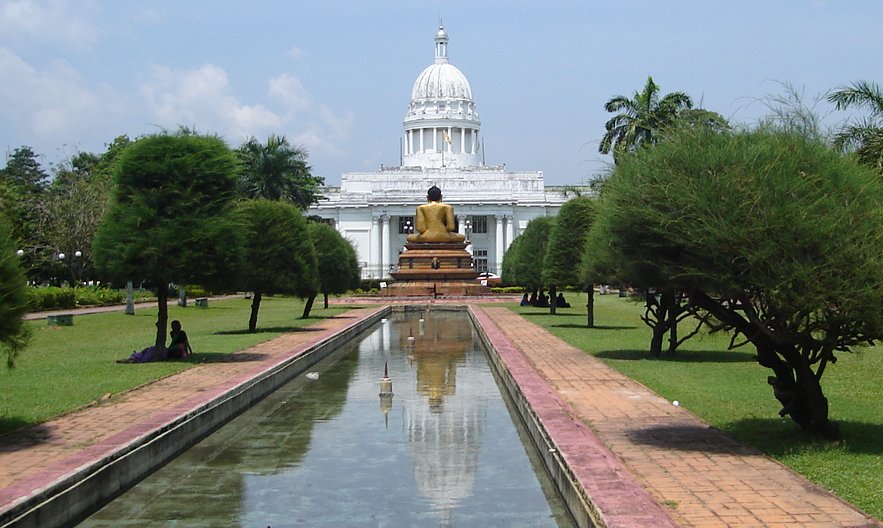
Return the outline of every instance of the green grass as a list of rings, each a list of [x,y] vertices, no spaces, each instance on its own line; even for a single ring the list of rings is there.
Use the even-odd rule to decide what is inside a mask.
[[[243,299],[212,300],[208,308],[170,306],[169,319],[180,319],[196,354],[185,360],[137,364],[121,364],[114,362],[154,343],[157,308],[138,308],[134,317],[120,312],[74,316],[74,326],[64,327],[48,326],[45,320],[30,322],[34,334],[29,345],[18,357],[15,368],[0,370],[0,434],[30,424],[39,423],[97,400],[107,393],[114,394],[189,368],[198,363],[219,360],[228,354],[274,338],[281,334],[342,312],[350,307],[322,309],[320,299],[307,320],[299,319],[303,309],[302,300],[283,297],[265,297],[261,305],[256,334],[246,333],[251,301]]]
[[[585,297],[569,294],[573,308],[560,310],[558,315],[550,316],[547,309],[508,305],[527,319],[543,326],[562,339],[597,357],[613,368],[635,379],[669,400],[678,400],[682,406],[734,438],[754,446],[879,519],[883,519],[883,387],[883,346],[861,348],[850,354],[840,354],[838,363],[828,366],[821,384],[829,401],[831,418],[840,422],[843,439],[836,442],[823,441],[803,433],[791,420],[778,417],[779,406],[766,382],[771,372],[756,363],[750,345],[727,352],[728,336],[700,334],[685,343],[675,356],[652,360],[647,352],[651,330],[640,321],[641,305],[612,295],[596,296],[596,328],[586,329]]]

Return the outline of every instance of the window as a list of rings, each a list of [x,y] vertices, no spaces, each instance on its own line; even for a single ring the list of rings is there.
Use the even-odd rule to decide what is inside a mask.
[[[488,251],[485,249],[474,249],[473,254],[474,269],[479,272],[484,272],[488,271],[488,258],[487,260]]]
[[[471,216],[470,221],[472,225],[472,233],[477,234],[483,234],[488,232],[488,227],[487,216]]]
[[[333,227],[335,226],[335,220],[332,218],[319,218],[316,220],[320,223],[321,223],[329,225]]]
[[[413,232],[414,226],[414,216],[399,216],[398,219],[398,234],[408,234]]]

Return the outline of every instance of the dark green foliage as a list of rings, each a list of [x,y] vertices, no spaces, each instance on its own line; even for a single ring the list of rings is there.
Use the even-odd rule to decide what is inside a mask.
[[[21,260],[22,267],[27,270],[35,269],[40,278],[45,278],[50,272],[44,264],[43,254],[45,249],[38,239],[38,216],[40,208],[40,202],[47,185],[48,175],[42,168],[36,155],[30,147],[24,146],[14,150],[8,157],[4,168],[0,170],[0,214],[4,215],[9,223],[10,235],[13,244],[25,252]]]
[[[311,294],[318,286],[317,261],[313,242],[310,238],[306,220],[297,208],[287,203],[267,200],[248,200],[240,204],[239,210],[246,233],[245,251],[246,255],[246,265],[242,270],[241,283],[247,289],[253,291],[252,309],[249,322],[249,331],[256,332],[257,318],[263,294],[268,293],[287,293],[305,297]]]
[[[249,290],[267,293],[285,293],[305,297],[318,286],[316,252],[310,239],[306,220],[296,207],[286,203],[263,200],[246,200],[239,205],[239,212],[246,230],[245,252],[247,265],[242,270],[242,286]]]
[[[251,138],[237,150],[240,166],[237,185],[239,194],[246,198],[257,198],[286,201],[305,211],[320,198],[318,191],[319,187],[324,184],[324,178],[311,175],[311,167],[306,162],[308,155],[304,149],[290,145],[284,136],[270,135],[266,144],[262,144],[255,138]]]
[[[577,197],[564,203],[556,216],[554,225],[550,230],[548,244],[545,256],[542,276],[544,284],[562,286],[583,284],[579,273],[579,265],[584,249],[586,238],[594,220],[595,212],[595,199],[587,197]]]
[[[126,148],[115,165],[113,202],[97,234],[94,245],[95,263],[104,275],[118,285],[130,280],[137,282],[144,280],[156,286],[160,315],[156,345],[165,344],[165,305],[168,283],[198,283],[210,288],[224,289],[235,285],[242,261],[242,228],[231,207],[235,194],[236,157],[220,138],[188,133],[152,135],[138,140]]]
[[[324,294],[327,308],[327,295],[332,294],[340,294],[360,286],[360,278],[356,252],[351,243],[347,240],[331,226],[323,223],[309,223],[309,234],[316,248],[320,280],[318,288],[312,294],[305,307],[304,317],[308,317],[316,294],[320,292]]]
[[[7,366],[12,367],[17,354],[26,344],[29,336],[28,327],[24,324],[23,317],[26,311],[26,280],[19,261],[21,259],[16,254],[17,249],[10,237],[10,228],[8,222],[0,214],[0,349],[6,354]]]
[[[516,273],[517,261],[521,243],[523,238],[519,236],[513,240],[504,254],[501,266],[501,282],[506,285],[513,285],[517,284],[515,273]]]
[[[316,247],[320,277],[320,284],[319,291],[325,294],[341,294],[360,285],[360,279],[356,251],[350,242],[331,226],[323,223],[310,223],[308,227],[311,238]]]
[[[763,131],[721,135],[703,130],[682,130],[653,147],[623,158],[607,188],[607,201],[599,223],[607,229],[608,247],[620,253],[617,258],[628,264],[630,277],[689,295],[690,300],[723,328],[734,332],[734,347],[748,341],[756,347],[760,364],[774,370],[769,382],[783,407],[781,415],[789,415],[805,429],[825,434],[835,434],[819,381],[828,363],[836,361],[835,353],[883,337],[883,206],[883,184],[871,171],[811,140],[798,135]]]
[[[531,220],[525,230],[511,245],[504,258],[504,265],[511,276],[506,280],[507,284],[521,285],[529,290],[540,290],[543,286],[542,273],[549,235],[551,228],[554,223],[554,217],[540,217]]]

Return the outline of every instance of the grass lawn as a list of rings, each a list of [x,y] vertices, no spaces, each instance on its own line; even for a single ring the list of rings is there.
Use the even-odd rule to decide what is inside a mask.
[[[74,316],[74,326],[62,327],[48,326],[45,320],[30,322],[34,335],[28,347],[19,356],[14,369],[0,368],[0,433],[49,419],[98,399],[106,393],[118,393],[190,367],[271,339],[295,328],[315,323],[317,319],[329,317],[349,309],[331,306],[328,310],[322,309],[321,297],[307,320],[299,319],[303,309],[303,300],[284,297],[263,297],[258,321],[258,331],[253,334],[246,333],[251,301],[244,299],[211,300],[207,308],[169,306],[169,320],[178,319],[187,333],[195,354],[183,361],[136,364],[117,364],[116,360],[128,357],[135,349],[139,350],[154,343],[157,308],[138,308],[134,317],[118,312]]]
[[[637,380],[669,400],[679,400],[681,405],[736,439],[754,446],[879,519],[883,519],[883,367],[883,346],[857,349],[853,354],[840,354],[838,363],[828,366],[821,383],[829,402],[831,417],[840,422],[843,441],[825,442],[804,434],[791,420],[778,417],[779,406],[765,380],[771,371],[757,364],[750,346],[727,352],[728,336],[701,334],[684,343],[674,358],[649,359],[650,329],[641,322],[642,305],[612,295],[596,296],[595,317],[596,328],[586,329],[585,295],[567,294],[573,308],[560,310],[558,315],[550,316],[547,309],[509,305],[527,319],[543,326],[562,339],[601,359],[609,366]]]

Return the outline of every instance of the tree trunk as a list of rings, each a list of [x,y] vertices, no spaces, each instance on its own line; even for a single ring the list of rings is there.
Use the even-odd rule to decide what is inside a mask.
[[[772,336],[757,328],[733,309],[725,306],[701,292],[690,292],[691,299],[696,305],[706,310],[719,320],[737,330],[749,339],[756,347],[758,364],[773,370],[774,376],[769,376],[767,380],[773,389],[775,398],[783,405],[779,413],[782,417],[789,415],[802,429],[830,438],[837,438],[839,434],[837,423],[828,419],[828,404],[821,387],[819,379],[812,370],[806,357],[797,350],[796,345],[782,342],[780,338]]]
[[[301,318],[304,319],[308,318],[317,294],[313,293],[308,298],[304,308],[303,313]]]
[[[557,294],[557,286],[553,284],[550,286],[549,295],[549,299],[550,315],[556,315],[557,304],[556,300]]]
[[[258,314],[262,298],[262,292],[259,290],[255,290],[253,294],[251,306],[251,311],[249,321],[249,332],[252,333],[256,332],[256,327],[258,318]]]
[[[166,331],[168,320],[168,295],[169,291],[167,282],[160,282],[157,287],[158,317],[156,324],[156,328],[155,351],[156,357],[162,357],[165,347]]]
[[[323,293],[324,299],[324,309],[328,309],[329,307],[329,296],[327,293]]]
[[[589,285],[587,293],[587,328],[594,328],[594,290],[593,285]]]

